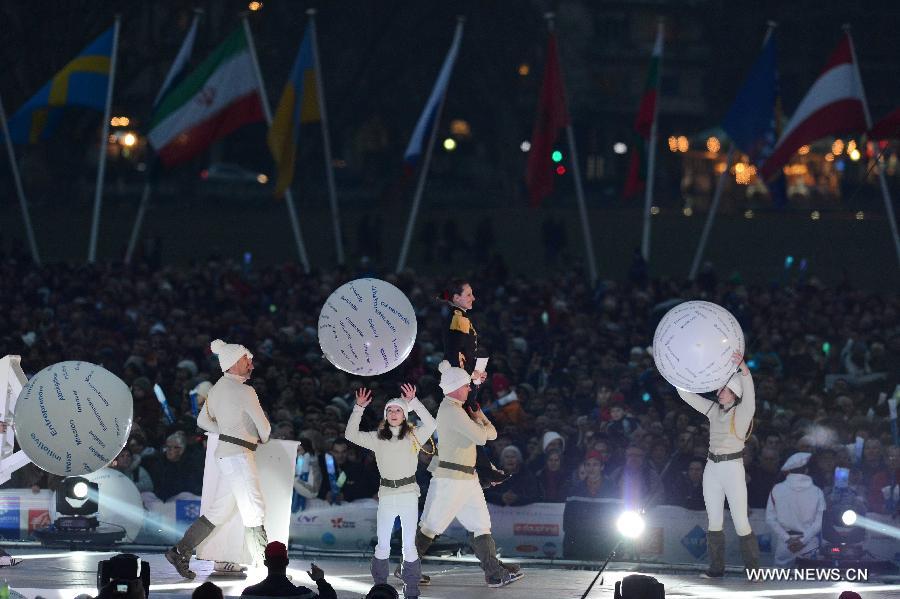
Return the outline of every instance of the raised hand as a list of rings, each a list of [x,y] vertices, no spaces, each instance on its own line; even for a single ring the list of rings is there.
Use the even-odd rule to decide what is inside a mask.
[[[406,383],[401,386],[402,398],[406,401],[410,401],[416,397],[416,386]]]
[[[310,569],[307,573],[311,579],[315,582],[323,581],[325,578],[324,571],[320,568],[314,563],[310,563]]]
[[[356,405],[364,408],[370,404],[372,400],[372,392],[364,387],[360,387],[356,392]]]

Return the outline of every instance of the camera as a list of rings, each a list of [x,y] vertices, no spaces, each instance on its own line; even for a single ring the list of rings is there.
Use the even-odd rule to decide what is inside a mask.
[[[150,568],[148,562],[141,560],[139,556],[132,554],[119,554],[107,560],[102,560],[98,563],[97,578],[98,598],[114,597],[145,598],[149,597],[150,575]]]

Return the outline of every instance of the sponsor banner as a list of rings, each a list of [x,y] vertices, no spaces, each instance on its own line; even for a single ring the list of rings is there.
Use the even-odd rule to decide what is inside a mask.
[[[334,506],[314,498],[308,501],[306,509],[290,515],[290,540],[291,544],[342,550],[370,551],[376,535],[377,501],[369,499]],[[503,555],[546,558],[563,558],[564,536],[563,519],[564,503],[542,503],[518,507],[489,506],[494,537]],[[706,513],[673,506],[658,506],[645,513],[647,529],[639,541],[630,547],[623,546],[622,556],[627,559],[629,551],[649,560],[671,563],[706,563]],[[45,526],[51,513],[52,492],[45,491],[35,494],[29,489],[0,490],[0,534],[6,538],[28,538],[32,530]],[[197,517],[199,498],[189,494],[180,494],[164,504],[151,494],[144,493],[145,525],[137,541],[152,544],[169,544],[178,538],[188,522]],[[772,561],[771,535],[765,522],[765,510],[750,510],[749,519],[760,546],[762,565],[770,565]],[[878,556],[900,560],[900,551],[894,538],[875,533],[868,536],[863,548]],[[726,562],[731,565],[742,565],[738,542],[729,518],[726,513]],[[445,537],[467,545],[467,533],[455,520],[445,533]],[[868,513],[869,518],[890,525],[890,517]],[[609,535],[618,534],[610,529]]]

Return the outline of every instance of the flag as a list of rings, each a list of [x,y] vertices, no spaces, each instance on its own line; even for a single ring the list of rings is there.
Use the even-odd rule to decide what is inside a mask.
[[[531,206],[538,206],[544,198],[553,192],[553,170],[551,154],[561,129],[569,125],[570,121],[568,113],[555,33],[551,32],[548,39],[546,63],[542,83],[536,119],[531,141],[526,171],[526,182]]]
[[[863,104],[863,97],[850,47],[849,35],[845,34],[829,59],[824,69],[801,102],[786,126],[772,153],[759,170],[764,180],[774,179],[797,149],[804,145],[826,136],[862,132],[867,129]]]
[[[770,34],[763,46],[761,53],[751,69],[722,123],[722,128],[741,151],[747,154],[751,163],[759,168],[771,154],[781,133],[783,120],[777,65],[777,48],[774,35]],[[786,205],[786,182],[783,174],[766,183],[775,206]]]
[[[869,138],[879,140],[894,138],[900,138],[900,107],[889,114],[883,119],[873,126],[869,133]]]
[[[278,174],[275,189],[276,196],[281,197],[293,180],[297,142],[301,124],[320,121],[321,117],[318,102],[314,55],[311,35],[308,29],[302,41],[298,54],[276,110],[267,138],[269,147],[275,160]]]
[[[651,131],[656,114],[656,107],[658,100],[660,65],[663,49],[663,31],[659,28],[652,53],[651,62],[646,81],[644,91],[634,123],[634,128],[636,135],[631,155],[629,170],[623,194],[626,198],[635,196],[645,188],[648,174],[647,154]]]
[[[161,101],[151,122],[148,140],[165,165],[170,167],[191,159],[210,145],[243,125],[264,120],[262,107],[252,59],[243,30],[239,27],[194,71],[169,91]]]
[[[195,16],[187,34],[180,48],[154,101],[154,109],[158,106],[165,95],[173,86],[179,82],[181,77],[185,72],[191,57],[196,37],[199,22],[199,18]]]
[[[32,143],[49,137],[61,119],[63,107],[76,106],[104,110],[106,103],[114,33],[112,26],[97,38],[61,70],[17,111],[8,122],[10,139],[14,143],[21,144]]]
[[[750,71],[721,125],[723,129],[738,148],[749,156],[750,162],[759,166],[771,153],[776,143],[776,101],[778,96],[775,35],[769,35],[760,55]]]
[[[424,109],[420,116],[404,154],[404,164],[408,173],[414,170],[422,153],[425,139],[435,124],[436,115],[442,100],[446,93],[461,41],[462,33],[462,26],[457,26],[452,43]]]

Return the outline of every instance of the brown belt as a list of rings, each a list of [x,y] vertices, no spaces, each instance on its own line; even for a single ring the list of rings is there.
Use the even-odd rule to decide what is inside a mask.
[[[718,455],[708,452],[707,458],[715,463],[716,463],[738,459],[740,459],[744,456],[742,451],[729,454],[724,454]]]
[[[382,478],[380,480],[380,485],[392,488],[396,488],[411,484],[416,482],[415,474],[413,475],[402,479],[394,480]]]
[[[219,436],[219,440],[229,443],[244,447],[252,451],[256,451],[258,444],[238,438],[227,435],[221,434]]]
[[[437,468],[443,468],[456,471],[462,472],[471,475],[475,473],[475,466],[467,466],[440,460]]]

